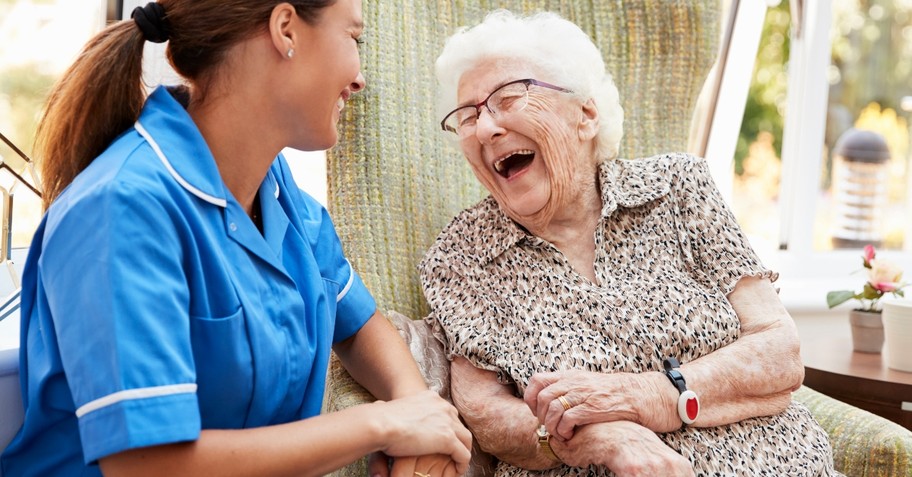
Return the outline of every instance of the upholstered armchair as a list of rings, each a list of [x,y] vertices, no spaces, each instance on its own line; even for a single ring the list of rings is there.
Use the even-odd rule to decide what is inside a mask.
[[[363,14],[367,26],[361,58],[368,87],[350,102],[340,127],[340,144],[328,154],[329,207],[350,261],[408,342],[432,388],[449,397],[447,365],[439,343],[429,337],[422,319],[428,313],[415,268],[436,236],[456,213],[486,195],[459,152],[439,132],[433,63],[447,37],[460,26],[474,24],[493,8],[507,8],[517,12],[554,10],[583,27],[600,47],[621,94],[626,119],[620,157],[645,157],[661,152],[686,150],[696,99],[716,55],[721,24],[720,0],[628,0],[594,1],[529,0],[493,1],[388,0],[363,3]],[[894,424],[804,388],[795,397],[808,404],[828,430],[836,450],[836,464],[851,475],[877,476],[912,475],[912,434]],[[327,410],[337,410],[374,399],[333,360],[325,405]],[[367,475],[363,460],[337,473],[341,476]]]

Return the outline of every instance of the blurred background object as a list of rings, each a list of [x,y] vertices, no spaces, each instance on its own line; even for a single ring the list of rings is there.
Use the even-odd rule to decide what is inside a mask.
[[[834,248],[863,248],[867,243],[880,248],[883,240],[883,218],[887,195],[887,162],[891,157],[889,148],[883,136],[879,133],[851,128],[841,135],[833,150],[833,177],[832,182],[834,207],[833,212],[832,239]]]

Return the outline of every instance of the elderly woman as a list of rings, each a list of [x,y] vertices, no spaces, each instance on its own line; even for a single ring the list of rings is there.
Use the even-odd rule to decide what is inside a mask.
[[[549,12],[525,18],[498,10],[479,25],[451,36],[436,64],[447,113],[440,125],[458,142],[474,173],[492,195],[458,215],[438,238],[419,268],[432,313],[427,318],[451,360],[453,400],[482,448],[500,459],[496,475],[777,475],[802,476],[836,475],[826,435],[805,408],[790,398],[804,378],[795,326],[771,285],[778,275],[761,265],[715,187],[703,160],[680,152],[635,160],[617,159],[623,114],[615,87],[597,48],[577,26]]]

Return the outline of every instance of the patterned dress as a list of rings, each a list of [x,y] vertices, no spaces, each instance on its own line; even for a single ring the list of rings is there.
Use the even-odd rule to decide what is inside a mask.
[[[599,176],[603,207],[596,233],[595,284],[577,273],[554,245],[527,232],[506,216],[491,196],[459,214],[441,234],[419,267],[431,314],[427,319],[449,356],[463,356],[478,367],[496,372],[501,384],[513,383],[521,394],[534,373],[569,369],[633,373],[662,370],[662,357],[677,356],[684,364],[734,342],[740,335],[740,321],[726,297],[743,276],[777,278],[777,274],[763,267],[719,194],[702,159],[683,154],[668,154],[647,159],[607,161],[599,167]],[[664,442],[691,461],[698,476],[836,476],[826,434],[803,405],[793,402],[783,413],[712,428],[688,428],[659,435]],[[556,475],[613,475],[603,468],[571,468],[566,466],[542,472],[529,471],[500,462],[497,476]]]

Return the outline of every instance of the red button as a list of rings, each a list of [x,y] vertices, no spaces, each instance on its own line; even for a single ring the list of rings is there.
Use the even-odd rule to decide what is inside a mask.
[[[690,420],[694,420],[697,418],[699,410],[699,404],[696,398],[689,398],[686,403],[686,411],[687,415]]]

